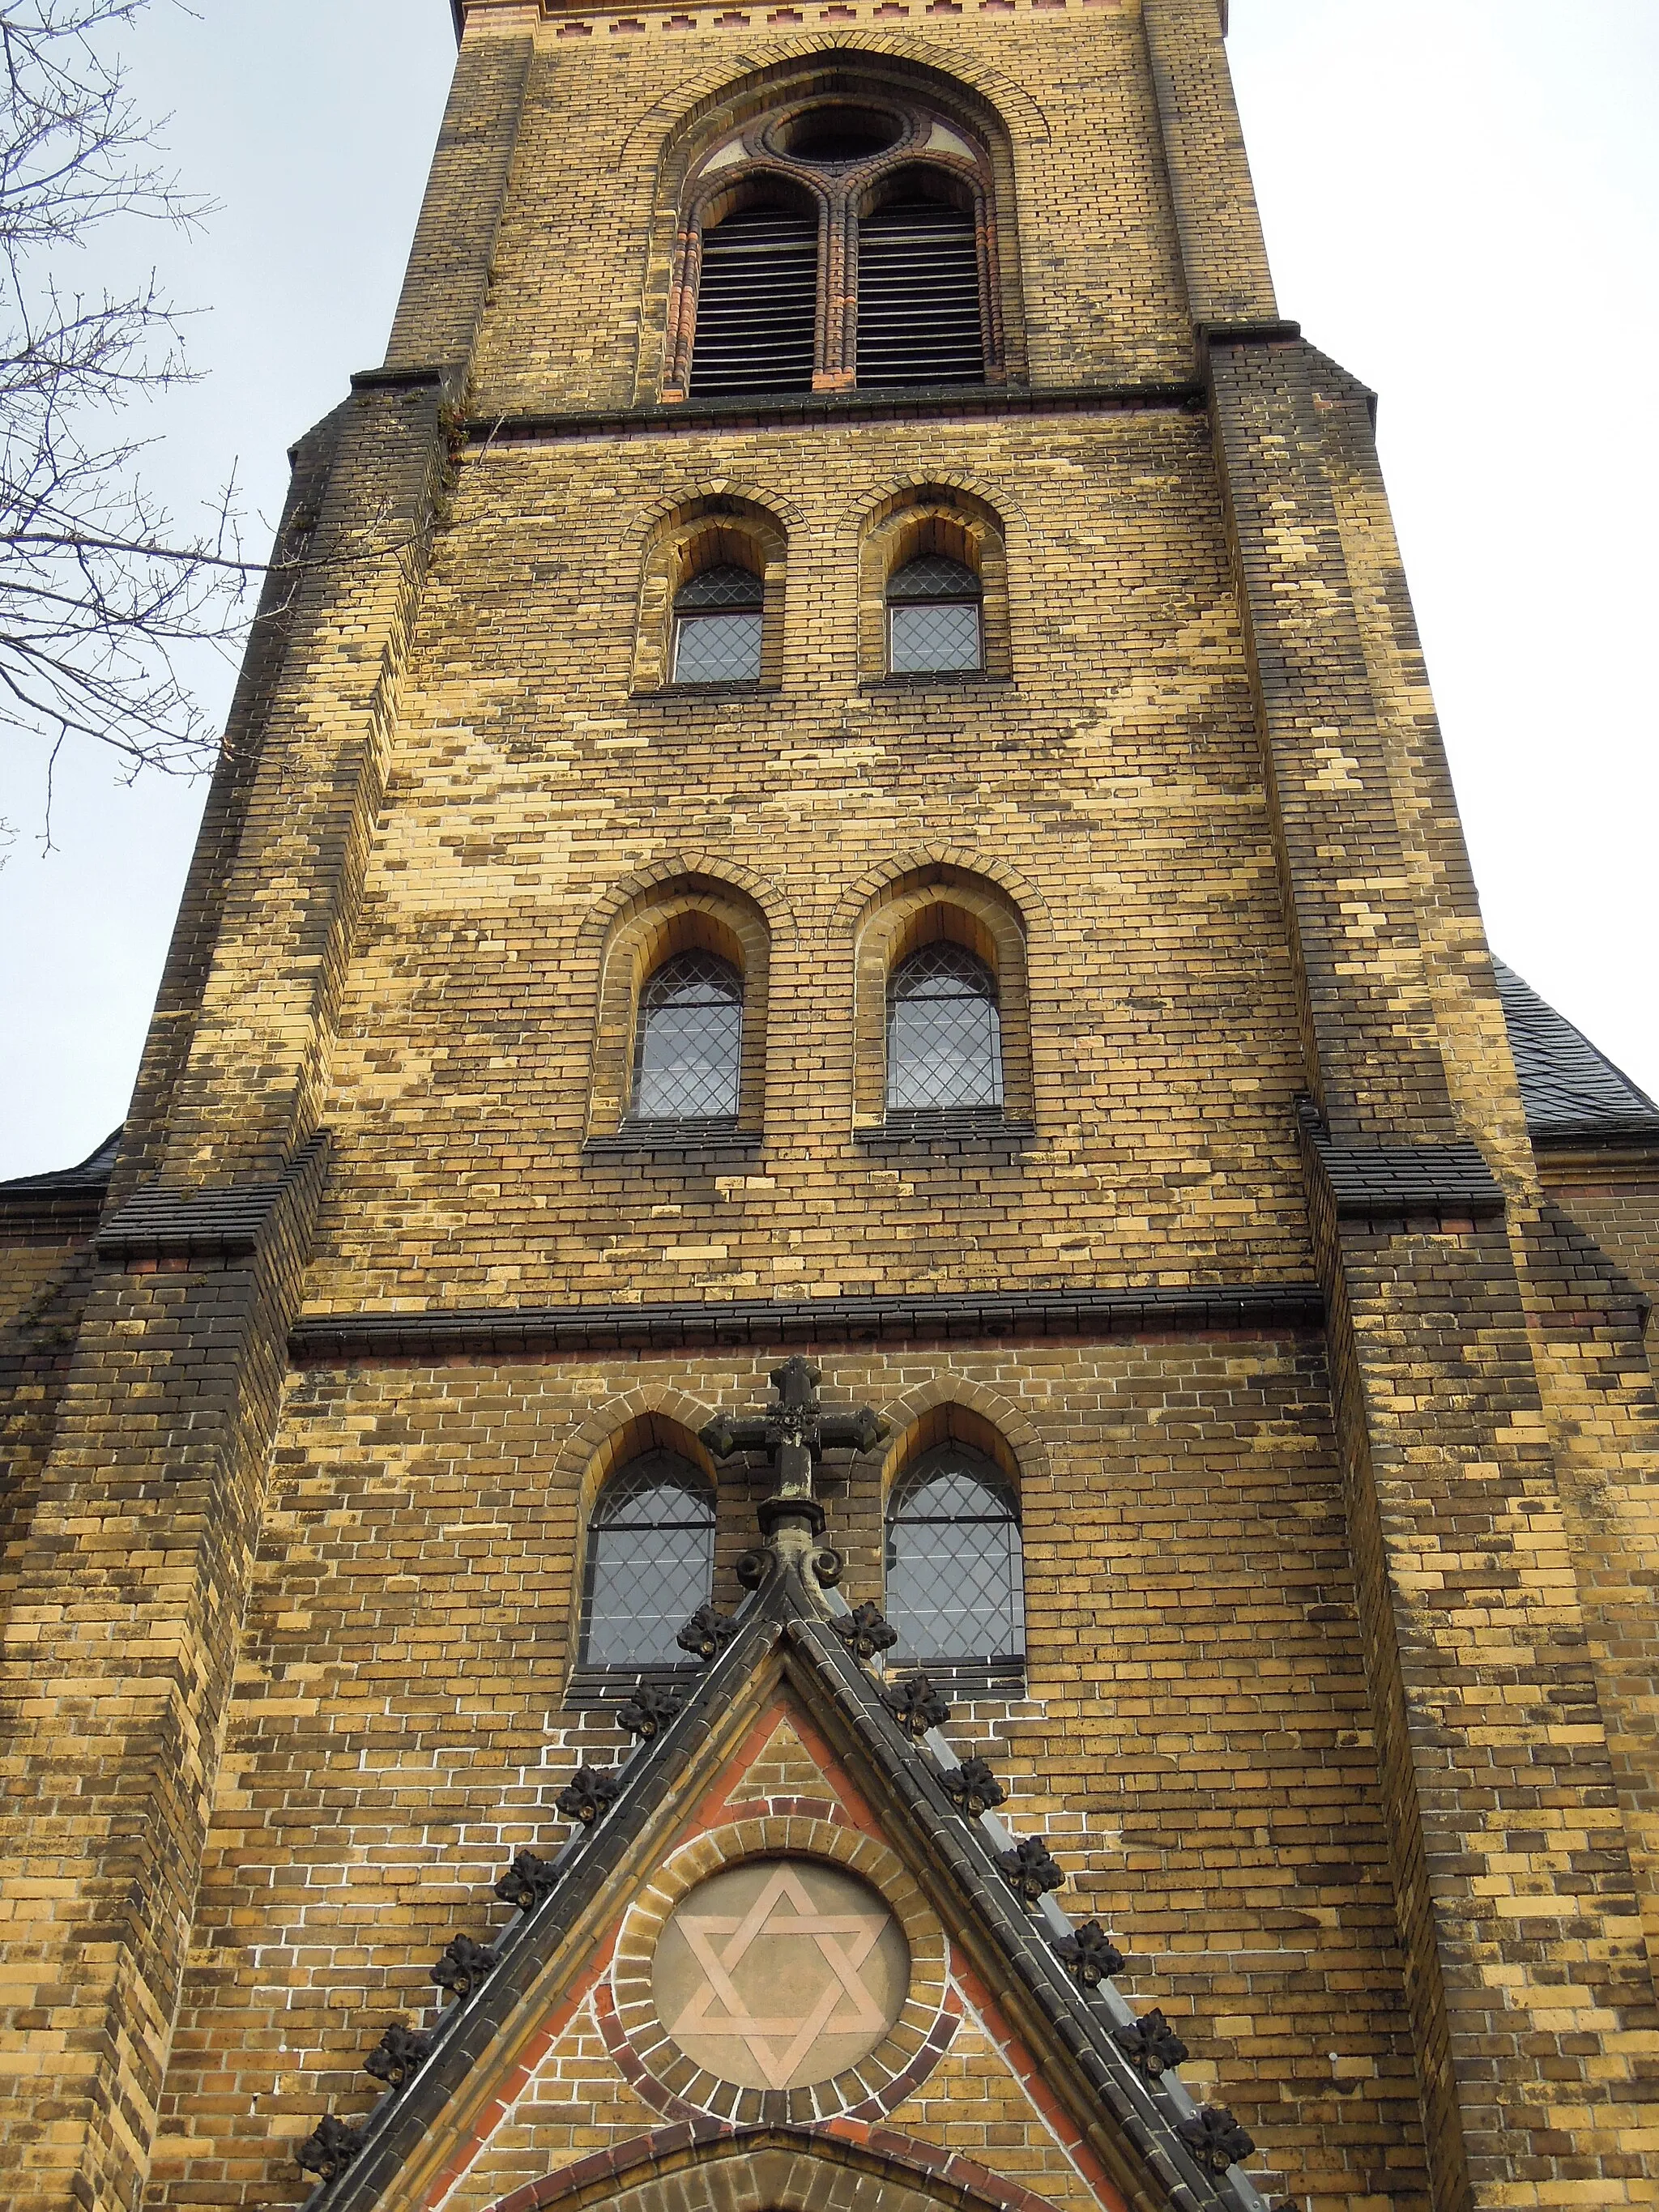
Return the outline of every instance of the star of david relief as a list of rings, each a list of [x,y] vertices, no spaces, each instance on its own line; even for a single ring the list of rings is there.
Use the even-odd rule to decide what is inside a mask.
[[[659,2020],[685,2054],[712,2074],[743,2087],[784,2090],[827,2080],[867,2056],[896,2022],[909,1984],[910,1960],[904,1937],[885,1901],[860,1879],[820,1861],[775,1859],[747,1862],[709,1878],[684,1899],[663,1929],[653,1966],[653,1993]]]

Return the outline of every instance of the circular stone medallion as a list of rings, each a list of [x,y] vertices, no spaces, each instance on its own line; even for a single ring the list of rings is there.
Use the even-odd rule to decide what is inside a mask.
[[[756,1859],[726,1869],[693,1888],[679,1903],[662,1929],[653,1964],[652,1989],[658,2019],[687,2057],[719,2078],[746,2087],[781,2090],[824,2081],[867,2057],[896,2023],[911,1978],[909,1952],[898,1923],[878,1892],[841,1868],[809,1859]]]

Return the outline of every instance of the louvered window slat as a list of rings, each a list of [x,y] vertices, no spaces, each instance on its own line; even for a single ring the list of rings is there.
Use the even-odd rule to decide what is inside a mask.
[[[978,258],[973,219],[959,210],[931,204],[890,207],[865,220],[860,229],[857,374],[860,385],[980,383],[985,379]]]
[[[817,265],[817,231],[812,219],[773,210],[758,210],[735,216],[705,234],[690,382],[691,396],[811,390],[814,368]]]

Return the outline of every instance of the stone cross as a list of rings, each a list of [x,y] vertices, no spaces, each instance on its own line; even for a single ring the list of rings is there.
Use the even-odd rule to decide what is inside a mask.
[[[812,1489],[814,1467],[825,1444],[867,1450],[890,1434],[890,1425],[868,1407],[845,1413],[823,1413],[817,1395],[822,1371],[794,1355],[770,1374],[776,1401],[763,1414],[731,1419],[720,1416],[700,1431],[701,1439],[716,1460],[724,1460],[742,1450],[764,1450],[772,1461],[777,1487],[759,1510],[763,1528],[769,1536],[781,1520],[805,1522],[815,1536],[822,1531],[826,1516]]]

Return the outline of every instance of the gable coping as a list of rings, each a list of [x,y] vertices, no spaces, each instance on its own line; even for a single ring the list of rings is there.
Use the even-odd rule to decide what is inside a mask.
[[[826,1617],[851,1611],[836,1589],[817,1594],[824,1618],[793,1568],[780,1562],[733,1616],[736,1632],[672,1719],[631,1750],[617,1768],[618,1795],[592,1826],[579,1826],[552,1858],[550,1892],[492,1942],[496,1963],[428,2030],[431,2048],[403,2083],[386,2092],[358,2129],[350,2162],[312,2190],[302,2212],[368,2212],[495,2039],[544,1966],[622,1863],[641,1824],[658,1812],[738,1687],[781,1645],[791,1686],[826,1697],[925,1847],[924,1863],[942,1870],[957,1892],[961,1918],[977,1922],[1016,1972],[1030,2000],[1176,2212],[1267,2212],[1265,2201],[1237,2165],[1220,2175],[1205,2172],[1176,2132],[1202,2110],[1171,2069],[1153,2083],[1141,2076],[1112,2037],[1138,2016],[1107,1979],[1086,1993],[1073,1982],[1052,1947],[1073,1931],[1069,1917],[1046,1894],[1030,1916],[1020,1909],[1000,1861],[1017,1840],[993,1811],[966,1817],[947,1796],[939,1776],[958,1766],[957,1754],[936,1726],[913,1742],[883,1700],[882,1687],[854,1658]],[[712,2116],[687,2141],[735,2141],[767,2129],[738,2127]]]

